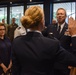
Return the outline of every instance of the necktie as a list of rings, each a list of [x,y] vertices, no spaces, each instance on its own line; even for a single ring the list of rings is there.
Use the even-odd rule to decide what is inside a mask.
[[[58,29],[58,33],[60,33],[61,26],[59,24]]]

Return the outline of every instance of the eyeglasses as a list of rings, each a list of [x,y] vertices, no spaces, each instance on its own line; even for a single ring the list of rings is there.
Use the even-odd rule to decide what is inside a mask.
[[[4,30],[6,29],[0,29],[0,31]]]

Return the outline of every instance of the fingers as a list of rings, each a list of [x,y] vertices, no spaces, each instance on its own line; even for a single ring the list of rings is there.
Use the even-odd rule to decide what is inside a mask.
[[[68,26],[69,28],[73,26],[75,23],[75,21],[71,16],[68,20]]]
[[[72,23],[74,20],[71,16],[68,20],[68,24],[72,24]]]
[[[4,73],[6,73],[8,69],[6,67],[4,68],[3,69]]]
[[[67,20],[69,20],[68,23],[68,28],[70,35],[76,35],[76,20],[75,20],[71,17]]]

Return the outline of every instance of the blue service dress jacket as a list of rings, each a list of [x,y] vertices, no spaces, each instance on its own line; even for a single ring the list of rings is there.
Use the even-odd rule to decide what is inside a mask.
[[[44,37],[41,33],[37,32],[29,32],[25,35],[20,37],[18,37],[15,39],[14,39],[12,47],[12,58],[13,62],[12,71],[13,75],[54,75],[53,72],[54,67],[54,63],[57,62],[64,63],[65,65],[68,64],[66,65],[76,66],[76,57],[74,56],[70,53],[61,47],[60,46],[59,42],[55,40]],[[73,41],[74,43],[76,40],[76,38],[74,38]]]
[[[58,31],[58,23],[54,24],[56,25],[50,25],[41,33],[46,37],[48,37],[52,39],[54,37],[60,41],[61,46],[69,51],[70,48],[71,38],[70,36],[65,36],[65,33],[68,28],[68,24],[66,23],[65,23],[63,28],[60,34]]]
[[[49,38],[52,39],[59,40],[60,41],[60,45],[67,50],[67,51],[76,55],[76,50],[72,48],[74,47],[69,45],[72,44],[72,40],[71,36],[66,36],[65,33],[68,28],[68,24],[66,23],[65,23],[63,28],[60,34],[57,29],[58,27],[58,23],[54,24],[56,25],[50,25],[42,32],[44,36]],[[64,70],[65,70],[64,73],[67,69],[68,71],[68,65],[66,65],[58,62],[56,63],[55,64],[55,69]],[[75,41],[74,43],[76,44]]]

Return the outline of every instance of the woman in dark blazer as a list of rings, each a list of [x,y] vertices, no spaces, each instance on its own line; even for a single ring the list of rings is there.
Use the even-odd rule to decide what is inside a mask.
[[[45,27],[44,22],[44,14],[42,10],[39,6],[31,6],[33,7],[29,7],[26,11],[25,14],[22,18],[21,21],[23,26],[27,29],[29,29],[29,31],[27,31],[27,34],[23,36],[18,37],[15,39],[14,39],[12,47],[12,52],[13,50],[12,54],[13,52],[12,57],[13,62],[12,71],[13,75],[54,75],[53,72],[54,74],[53,70],[54,72],[54,64],[56,61],[62,63],[69,65],[76,66],[76,57],[74,56],[73,55],[62,48],[60,47],[59,42],[52,39],[47,38],[43,36],[41,32],[44,28]],[[72,40],[76,41],[76,40],[74,37]]]
[[[4,24],[0,23],[0,75],[3,75],[7,73],[7,71],[9,71],[12,65],[11,54],[11,43],[9,39],[5,36],[6,29]]]

